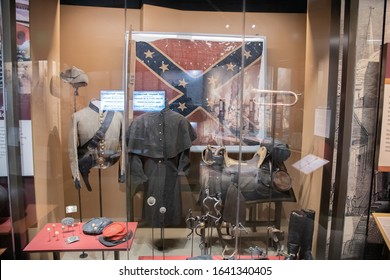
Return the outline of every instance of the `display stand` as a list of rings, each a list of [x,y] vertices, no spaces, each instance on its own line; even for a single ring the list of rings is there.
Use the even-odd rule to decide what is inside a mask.
[[[160,236],[162,243],[162,248],[163,260],[165,260],[165,226],[164,222],[165,218],[164,216],[166,211],[166,209],[165,207],[161,207],[160,210],[161,215],[162,225],[160,229]]]
[[[102,200],[102,192],[101,175],[101,170],[99,167],[98,172],[98,178],[99,184],[98,182],[99,188],[99,207],[100,217],[103,217]],[[102,251],[102,257],[103,261],[105,259],[104,255],[104,251]]]
[[[98,172],[98,179],[99,183],[98,181],[99,189],[99,209],[100,217],[103,217],[102,200],[102,192],[101,175],[101,170],[99,167]]]
[[[155,204],[156,203],[156,199],[152,196],[151,196],[147,199],[147,203],[149,207],[153,207]],[[154,239],[155,241],[154,236],[154,227],[152,226],[151,228],[152,245],[152,256],[154,260]],[[155,224],[153,222],[153,216],[152,218],[152,225]]]
[[[78,193],[78,197],[79,209],[79,217],[81,223],[82,221],[82,214],[81,197],[81,193],[80,188],[77,189]],[[78,87],[74,87],[74,95],[73,93],[74,101],[74,108],[73,112],[75,113],[77,110],[77,101],[78,91]]]
[[[176,255],[171,255],[166,257],[166,260],[186,260],[191,257],[190,256]],[[253,256],[249,255],[240,255],[240,260],[266,260],[263,258],[254,258]],[[140,256],[139,255],[138,260],[162,260],[162,257],[160,256],[153,258],[150,256]],[[272,260],[283,260],[285,259],[284,256],[280,255],[281,256],[277,255],[278,256],[269,256],[265,259]],[[227,260],[222,257],[223,256],[217,255],[213,255],[212,257],[211,255],[211,260]]]
[[[103,217],[102,202],[102,195],[101,176],[101,169],[98,170],[99,191],[99,209],[100,217]],[[81,191],[79,187],[78,190],[78,197],[79,209],[80,217],[79,215],[80,222],[83,222],[82,213],[82,208]],[[78,87],[73,86],[74,90],[74,112],[77,112],[77,102],[76,102],[78,94]],[[88,255],[86,252],[82,252],[79,257],[83,259],[88,257]],[[102,252],[102,256],[104,260],[104,252]]]
[[[388,249],[389,251],[390,249],[390,213],[374,213],[372,214],[377,225],[385,242]]]
[[[81,189],[79,188],[77,189],[78,195],[79,213],[79,218],[81,224],[83,222],[82,213],[82,206],[81,193]],[[73,93],[74,101],[74,114],[77,110],[77,101],[78,91],[78,87],[73,86],[74,90],[74,95]],[[86,252],[82,252],[79,257],[83,259],[88,257],[88,255]]]
[[[78,232],[79,240],[80,241],[69,244],[65,243],[65,239],[72,235],[76,235],[76,229],[72,228],[59,233],[56,237],[50,237],[50,231],[48,236],[48,228],[52,228],[53,224],[46,224],[29,243],[23,250],[24,252],[31,253],[36,253],[49,252],[53,253],[53,260],[60,260],[60,252],[94,251],[114,251],[114,260],[120,260],[119,252],[128,250],[131,248],[132,244],[138,224],[137,222],[127,222],[127,229],[133,233],[132,237],[128,240],[122,243],[112,247],[105,246],[98,241],[99,236],[93,235],[85,235],[82,231]],[[61,228],[62,224],[57,222],[54,227]],[[80,224],[79,227],[82,228],[83,224]]]

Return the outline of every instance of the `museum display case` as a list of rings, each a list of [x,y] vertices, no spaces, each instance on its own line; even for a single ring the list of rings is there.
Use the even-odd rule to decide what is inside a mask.
[[[389,212],[389,181],[386,161],[377,161],[387,153],[379,149],[381,137],[386,137],[386,129],[379,126],[387,116],[383,108],[384,47],[387,43],[386,0],[336,1],[276,1],[272,4],[243,1],[223,5],[221,1],[183,1],[162,4],[155,1],[113,1],[91,5],[82,1],[34,0],[2,1],[0,135],[1,259],[143,259],[261,259],[284,260],[341,259],[382,259],[387,257],[386,244],[371,214]]]

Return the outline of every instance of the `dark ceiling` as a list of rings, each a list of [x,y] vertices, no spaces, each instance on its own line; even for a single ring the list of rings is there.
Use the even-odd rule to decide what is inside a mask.
[[[60,0],[60,4],[67,5],[92,6],[101,7],[140,9],[144,3],[145,4],[170,8],[181,10],[204,11],[243,12],[243,4],[245,1],[245,11],[250,12],[264,12],[287,13],[306,13],[307,5],[307,0],[248,0],[244,1],[236,0]]]

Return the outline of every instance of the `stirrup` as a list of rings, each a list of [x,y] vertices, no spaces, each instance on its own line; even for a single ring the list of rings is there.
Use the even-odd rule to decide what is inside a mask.
[[[225,255],[226,250],[227,250],[226,246],[225,246],[222,252],[222,259],[225,260],[233,260],[235,259],[236,251],[235,249],[231,255]]]
[[[257,167],[260,168],[260,167],[264,161],[267,155],[267,151],[266,147],[262,146],[263,147],[260,147],[258,151],[257,150],[256,154],[259,155],[259,159],[257,163]]]

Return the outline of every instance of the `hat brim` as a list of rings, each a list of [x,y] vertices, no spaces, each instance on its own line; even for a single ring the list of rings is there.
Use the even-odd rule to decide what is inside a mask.
[[[103,233],[104,228],[114,222],[112,220],[105,217],[100,217],[98,218],[92,218],[85,223],[82,228],[84,234],[89,235],[99,235]],[[91,226],[94,225],[96,226]]]
[[[83,87],[88,85],[88,76],[82,70],[75,67],[73,67],[69,69],[64,71],[65,72],[60,72],[60,78],[66,82],[70,83],[73,87],[77,88],[79,87]]]
[[[118,240],[111,240],[107,239],[103,236],[99,236],[98,240],[99,240],[100,243],[107,247],[113,247],[118,245],[131,239],[133,235],[133,234],[132,230],[129,230],[129,231],[125,237]]]

